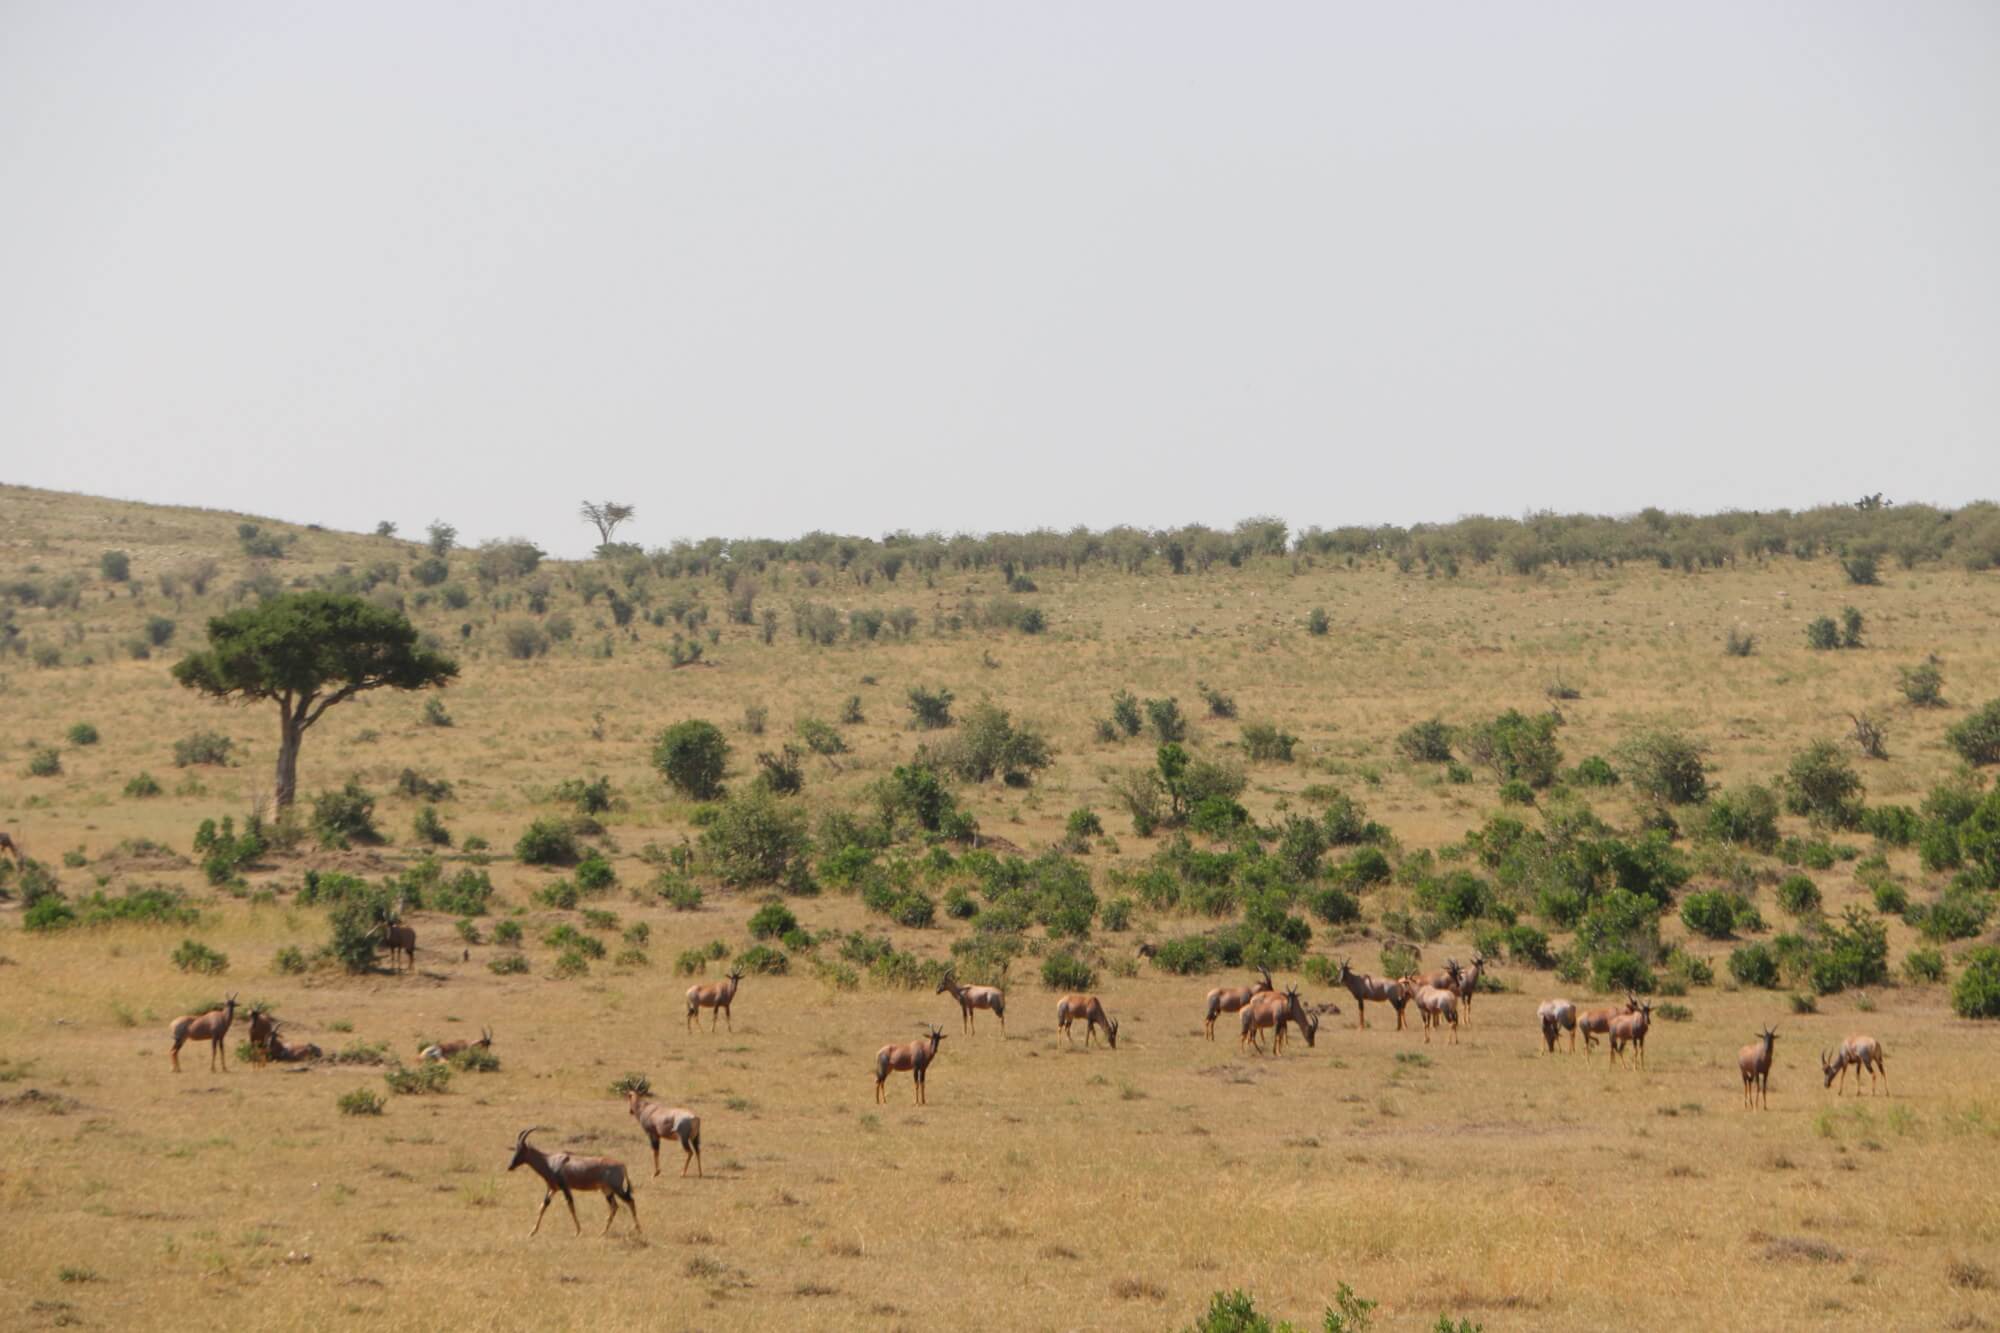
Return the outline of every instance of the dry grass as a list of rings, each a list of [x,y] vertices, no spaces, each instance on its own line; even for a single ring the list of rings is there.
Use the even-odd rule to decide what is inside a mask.
[[[1496,1329],[1860,1324],[1925,1328],[2000,1323],[1991,1269],[2000,1247],[2000,1059],[1987,1030],[1951,1020],[1937,988],[1888,987],[1796,1017],[1772,993],[1695,990],[1690,1021],[1655,1027],[1644,1072],[1540,1052],[1532,1009],[1555,979],[1508,967],[1458,1046],[1421,1047],[1421,1034],[1329,1016],[1316,1048],[1265,1061],[1200,1039],[1202,978],[1107,976],[1098,989],[1123,1025],[1117,1052],[1059,1048],[1048,998],[1017,970],[1008,1034],[959,1035],[948,997],[751,976],[729,1032],[684,1034],[674,956],[716,937],[742,948],[755,899],[716,892],[693,914],[631,899],[602,904],[651,927],[650,962],[553,982],[540,929],[574,914],[526,910],[528,976],[495,976],[440,916],[415,919],[424,948],[413,976],[277,975],[272,955],[323,941],[324,915],[285,896],[306,863],[392,869],[411,854],[412,803],[385,795],[405,765],[455,782],[446,822],[505,851],[561,778],[609,774],[621,800],[607,820],[624,886],[648,882],[638,851],[694,832],[648,767],[649,739],[668,721],[705,716],[731,729],[737,782],[801,715],[831,719],[859,693],[869,720],[843,729],[851,753],[808,764],[808,804],[844,805],[918,743],[901,725],[907,685],[944,684],[1038,722],[1061,753],[1036,788],[965,793],[986,829],[1032,851],[1056,842],[1070,808],[1094,804],[1113,835],[1093,866],[1149,854],[1106,801],[1105,774],[1145,762],[1144,747],[1089,739],[1113,689],[1177,696],[1193,717],[1199,677],[1303,737],[1298,764],[1256,766],[1246,804],[1266,818],[1313,782],[1344,785],[1413,850],[1453,840],[1494,808],[1492,783],[1456,787],[1394,755],[1393,735],[1414,720],[1536,707],[1555,677],[1579,689],[1561,739],[1572,762],[1660,719],[1699,733],[1725,781],[1771,775],[1794,747],[1865,707],[1888,722],[1890,759],[1866,765],[1871,799],[1913,802],[1950,767],[1938,737],[2000,672],[2000,608],[1991,579],[1926,570],[1852,589],[1831,560],[1692,577],[1650,570],[1434,580],[1277,562],[1198,578],[1037,575],[1052,631],[1040,639],[972,634],[819,651],[727,626],[707,668],[669,671],[650,625],[599,661],[581,651],[605,635],[555,578],[579,642],[539,662],[508,662],[491,645],[512,612],[426,613],[427,629],[475,625],[448,730],[421,725],[419,700],[373,697],[329,713],[304,752],[308,790],[356,776],[379,793],[389,848],[282,863],[250,880],[281,891],[267,904],[214,894],[189,867],[113,851],[143,837],[183,853],[200,818],[245,810],[265,786],[272,741],[264,714],[205,704],[115,649],[149,613],[176,615],[189,639],[206,609],[88,587],[80,611],[16,613],[30,640],[64,644],[68,666],[1,665],[0,821],[49,862],[81,848],[64,887],[174,882],[204,900],[194,931],[126,927],[33,938],[0,909],[0,1201],[12,1223],[0,1276],[0,1324],[323,1329],[348,1315],[374,1326],[1156,1328],[1187,1323],[1215,1288],[1247,1287],[1263,1310],[1314,1323],[1338,1280],[1380,1303],[1378,1328],[1426,1327],[1446,1308]],[[456,1074],[444,1095],[391,1098],[382,1117],[340,1116],[340,1093],[383,1086],[381,1067],[239,1070],[167,1072],[166,1021],[224,987],[277,1003],[292,1035],[330,1051],[381,1041],[407,1062],[418,1040],[494,1029],[500,1072]],[[93,569],[100,549],[126,548],[141,579],[176,561],[233,547],[234,518],[0,488],[0,571]],[[558,1205],[530,1243],[538,1183],[503,1171],[514,1133],[532,1123],[546,1143],[619,1156],[637,1172],[642,1237],[586,1195],[578,1240]],[[651,1178],[646,1144],[608,1085],[633,1070],[704,1116],[705,1179]],[[1855,1029],[1879,1036],[1894,1060],[1895,1096],[1835,1104],[1811,1056]],[[904,1076],[872,1106],[872,1051],[929,1020],[949,1032],[921,1110]],[[997,575],[820,590],[846,605],[948,606]],[[1769,1020],[1781,1031],[1769,1115],[1740,1112],[1734,1051]],[[410,554],[406,545],[306,531],[283,575]],[[1869,615],[1868,651],[1808,654],[1802,624],[1852,601]],[[1940,652],[1954,710],[1895,707],[1895,666]],[[49,780],[25,777],[27,746],[88,719],[104,734]],[[199,728],[235,735],[244,762],[226,770],[173,770],[171,742]],[[811,929],[878,927],[853,898],[793,900]],[[225,978],[186,978],[166,961],[186,933],[231,957]],[[499,921],[552,876],[498,858]],[[1844,866],[1819,877],[1830,911],[1865,897]],[[948,922],[896,942],[935,958],[963,926]],[[1144,915],[1106,949],[1195,927]],[[1758,656],[1725,658],[1722,635],[1739,623],[1759,634]],[[769,707],[772,735],[749,738],[735,726],[749,703]],[[1198,719],[1197,746],[1221,752],[1236,725]],[[120,795],[141,768],[170,790],[146,802]],[[1299,621],[1323,603],[1335,633],[1309,639]]]

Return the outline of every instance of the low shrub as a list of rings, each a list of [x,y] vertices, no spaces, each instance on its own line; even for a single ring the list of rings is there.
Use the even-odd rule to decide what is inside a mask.
[[[1088,991],[1096,982],[1096,971],[1087,961],[1073,953],[1065,951],[1049,954],[1043,961],[1040,971],[1041,983],[1050,990],[1063,991]]]
[[[579,859],[580,849],[574,832],[568,820],[549,817],[535,819],[516,842],[515,857],[524,864],[539,865],[570,865]]]
[[[233,742],[229,737],[213,732],[198,732],[174,743],[173,760],[176,767],[187,767],[199,765],[224,766],[228,764]]]
[[[360,1088],[343,1094],[336,1100],[339,1114],[351,1116],[378,1116],[384,1113],[386,1104],[382,1098],[370,1089]]]
[[[783,975],[789,972],[790,965],[788,956],[780,950],[767,945],[759,944],[738,953],[733,961],[734,969],[746,974]]]
[[[427,1062],[413,1066],[399,1067],[384,1073],[384,1081],[391,1093],[399,1095],[434,1095],[448,1092],[453,1070],[448,1064]]]
[[[1739,984],[1769,989],[1777,986],[1780,979],[1780,971],[1777,960],[1770,949],[1761,942],[1738,947],[1730,956],[1728,967],[1731,975]]]
[[[1961,1017],[1971,1019],[2000,1018],[2000,949],[1989,944],[1968,949],[1961,959],[1962,971],[1952,990],[1952,1009]]]
[[[191,939],[184,939],[171,955],[171,961],[181,972],[208,975],[219,975],[228,969],[228,956]]]
[[[1973,714],[1947,730],[1944,736],[1947,742],[1969,765],[1978,766],[2000,763],[2000,697],[1989,701]]]

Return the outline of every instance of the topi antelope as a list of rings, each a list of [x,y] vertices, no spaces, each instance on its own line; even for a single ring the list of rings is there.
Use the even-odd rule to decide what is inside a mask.
[[[1578,1014],[1577,1029],[1584,1036],[1586,1057],[1595,1049],[1597,1035],[1609,1035],[1613,1019],[1637,1012],[1639,1007],[1635,998],[1628,993],[1624,1007],[1593,1010]]]
[[[951,993],[960,1005],[962,1013],[962,1032],[968,1030],[976,1033],[975,1009],[987,1009],[994,1013],[1000,1023],[1004,1037],[1005,1028],[1004,1019],[1005,996],[1002,990],[996,987],[980,985],[962,986],[957,983],[952,973],[947,971],[935,993]]]
[[[416,948],[416,934],[413,928],[394,921],[380,923],[378,928],[383,936],[385,944],[391,956],[392,971],[400,968],[403,957],[407,956],[409,969],[414,970],[414,955]]]
[[[225,1039],[232,1022],[237,1003],[236,993],[231,992],[222,1007],[199,1015],[182,1016],[174,1020],[171,1026],[173,1045],[171,1055],[173,1071],[179,1073],[178,1052],[189,1039],[208,1039],[211,1043],[211,1070],[214,1070],[217,1059],[221,1060],[222,1071],[227,1073]]]
[[[1886,1055],[1879,1042],[1870,1035],[1854,1035],[1847,1038],[1830,1057],[1823,1051],[1821,1061],[1826,1086],[1832,1086],[1839,1078],[1840,1088],[1836,1096],[1844,1094],[1845,1071],[1851,1066],[1857,1068],[1857,1096],[1859,1092],[1860,1071],[1866,1071],[1870,1076],[1872,1096],[1875,1090],[1875,1082],[1878,1071],[1885,1091],[1887,1090],[1886,1069]]]
[[[727,1017],[733,1032],[732,1002],[743,974],[739,971],[732,970],[723,982],[693,985],[686,992],[688,1028],[698,1029],[698,1014],[701,1008],[713,1009],[717,1012],[712,1017],[711,1032],[721,1018]]]
[[[1757,1105],[1760,1093],[1764,1109],[1768,1110],[1768,1080],[1772,1064],[1776,1034],[1774,1028],[1766,1028],[1755,1043],[1739,1049],[1739,1064],[1745,1100],[1745,1109],[1752,1109]]]
[[[1337,981],[1346,987],[1357,1002],[1358,1028],[1365,1028],[1365,1005],[1369,1000],[1390,1004],[1395,1009],[1398,1031],[1405,1027],[1405,1009],[1412,993],[1401,980],[1354,973],[1349,966],[1349,960],[1342,959]]]
[[[1268,993],[1258,995],[1242,1012],[1240,1042],[1249,1044],[1262,1052],[1261,1033],[1266,1027],[1273,1030],[1273,1055],[1281,1052],[1286,1038],[1288,1024],[1295,1022],[1304,1030],[1309,1047],[1314,1044],[1319,1020],[1318,1013],[1307,1011],[1296,987],[1289,987],[1282,994]]]
[[[1207,992],[1204,1031],[1208,1039],[1213,1041],[1216,1022],[1220,1013],[1238,1013],[1258,996],[1274,991],[1274,984],[1267,968],[1259,966],[1261,980],[1249,987],[1218,987]]]
[[[26,864],[26,858],[16,841],[5,832],[0,832],[0,850],[10,854],[18,865]]]
[[[1651,1002],[1640,1002],[1636,1013],[1629,1012],[1612,1019],[1608,1032],[1610,1043],[1610,1061],[1617,1063],[1626,1044],[1632,1044],[1635,1050],[1634,1062],[1643,1067],[1645,1042],[1650,1025]]]
[[[913,1075],[916,1104],[927,1104],[926,1084],[928,1067],[936,1059],[939,1045],[945,1035],[942,1029],[933,1027],[928,1037],[907,1043],[892,1043],[880,1048],[876,1057],[875,1093],[877,1103],[886,1102],[886,1079],[891,1071],[909,1070]]]
[[[564,1152],[546,1153],[527,1142],[535,1127],[520,1132],[508,1171],[527,1164],[545,1183],[547,1190],[530,1236],[537,1234],[547,1209],[558,1190],[566,1200],[578,1236],[581,1230],[574,1203],[574,1191],[604,1192],[611,1209],[603,1233],[607,1235],[622,1199],[631,1210],[636,1231],[642,1231],[626,1169],[622,1163],[606,1158],[577,1156]]]
[[[1448,959],[1444,970],[1434,973],[1427,977],[1416,978],[1419,987],[1426,985],[1438,989],[1448,989],[1457,992],[1464,974],[1463,969],[1455,959]]]
[[[1474,998],[1482,975],[1488,964],[1483,953],[1475,952],[1470,967],[1462,969],[1455,987],[1459,995],[1463,1021],[1469,1028]]]
[[[1424,1023],[1426,1045],[1430,1042],[1432,1027],[1448,1023],[1451,1031],[1451,1043],[1456,1044],[1458,1040],[1459,1018],[1459,997],[1455,990],[1425,984],[1416,992],[1416,1001]]]
[[[284,1041],[279,1031],[274,1031],[269,1041],[266,1053],[269,1060],[285,1063],[299,1063],[321,1059],[324,1052],[315,1044],[309,1043],[293,1047]]]
[[[1074,1045],[1071,1023],[1081,1017],[1087,1024],[1085,1046],[1089,1045],[1099,1024],[1106,1028],[1108,1045],[1115,1051],[1119,1026],[1116,1020],[1109,1018],[1100,1000],[1094,996],[1072,993],[1059,1000],[1057,1014],[1059,1031]]]
[[[278,1023],[261,1004],[253,1006],[249,1012],[250,1022],[249,1040],[254,1060],[260,1067],[272,1058],[270,1048],[276,1037]]]
[[[476,1041],[461,1039],[440,1043],[434,1043],[424,1048],[420,1054],[420,1061],[428,1063],[444,1062],[472,1048],[489,1049],[493,1038],[490,1030],[482,1027],[482,1037]]]
[[[1547,1053],[1555,1053],[1561,1032],[1566,1028],[1570,1035],[1570,1053],[1574,1053],[1578,1022],[1576,1006],[1566,999],[1557,998],[1544,1001],[1538,1008],[1538,1016]]]
[[[667,1107],[652,1101],[642,1101],[637,1090],[628,1090],[628,1109],[649,1139],[655,1163],[655,1179],[660,1175],[660,1145],[663,1138],[676,1139],[685,1152],[682,1177],[691,1161],[701,1177],[701,1120],[692,1111],[678,1107]]]

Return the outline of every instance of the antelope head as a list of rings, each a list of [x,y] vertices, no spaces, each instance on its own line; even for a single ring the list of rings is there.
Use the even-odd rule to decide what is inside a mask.
[[[940,1044],[946,1035],[941,1027],[932,1027],[929,1038],[931,1045],[932,1056],[934,1057]]]
[[[953,991],[956,985],[953,973],[948,970],[942,977],[939,985],[934,993],[941,994]]]
[[[1117,1021],[1106,1016],[1107,1041],[1112,1049],[1116,1049],[1119,1026]]]
[[[1276,988],[1267,967],[1260,965],[1258,969],[1261,979],[1258,988],[1263,991],[1269,991]]]
[[[1625,1013],[1638,1013],[1641,1007],[1640,1003],[1632,993],[1628,992],[1625,1004]]]
[[[1757,1034],[1758,1039],[1765,1044],[1767,1051],[1773,1049],[1776,1035],[1775,1027],[1768,1027],[1763,1031]]]
[[[514,1153],[507,1169],[511,1171],[528,1162],[529,1147],[528,1142],[529,1135],[542,1127],[532,1127],[521,1131],[517,1137]]]
[[[1340,961],[1336,984],[1345,984],[1352,975],[1348,958],[1343,957]]]
[[[1823,1051],[1820,1057],[1820,1061],[1826,1086],[1831,1086],[1840,1072],[1844,1067],[1844,1063],[1830,1063],[1828,1053]]]
[[[227,994],[225,1002],[224,1009],[232,1019],[237,1005],[237,993],[233,992]]]
[[[739,984],[744,974],[734,969],[727,974],[727,980],[733,984]]]
[[[482,1027],[482,1037],[475,1045],[482,1048],[490,1048],[492,1041],[492,1035],[489,1029]]]

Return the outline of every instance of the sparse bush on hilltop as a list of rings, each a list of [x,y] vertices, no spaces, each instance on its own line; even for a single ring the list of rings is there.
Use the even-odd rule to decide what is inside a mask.
[[[668,728],[655,740],[653,762],[674,789],[695,800],[712,800],[722,794],[722,780],[730,747],[721,730],[705,720],[688,720]]]

